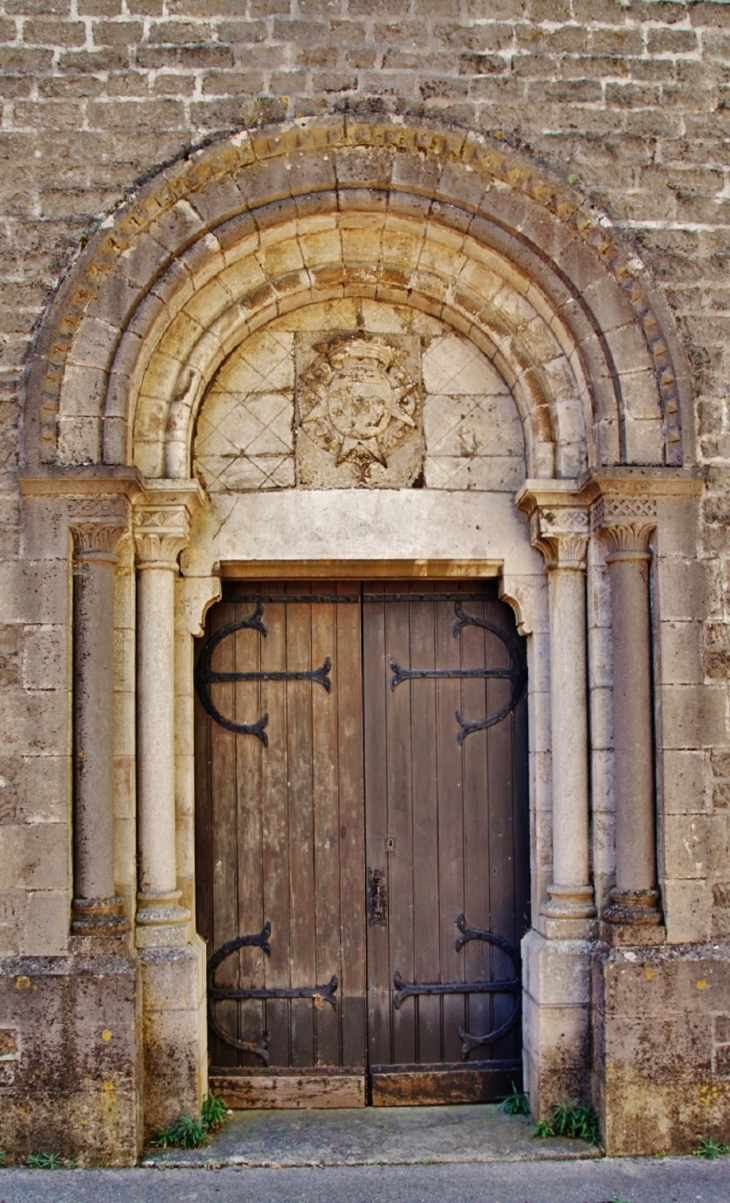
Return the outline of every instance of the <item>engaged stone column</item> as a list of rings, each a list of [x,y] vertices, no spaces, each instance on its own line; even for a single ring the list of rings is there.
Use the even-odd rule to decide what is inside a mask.
[[[548,919],[585,920],[595,917],[593,888],[590,882],[586,613],[586,555],[590,531],[589,510],[573,481],[529,483],[518,496],[518,504],[530,514],[532,543],[542,552],[549,580],[553,855],[553,882],[548,888],[549,897],[540,910]]]
[[[129,929],[120,898],[115,894],[114,857],[113,705],[114,605],[114,574],[117,544],[129,531],[129,504],[125,497],[103,497],[69,503],[70,526],[74,540],[73,633],[74,689],[74,891],[72,930],[77,935],[116,935]]]
[[[175,584],[178,574],[178,556],[189,540],[190,515],[200,496],[198,486],[182,487],[179,481],[149,482],[144,501],[136,505],[134,530],[138,572],[138,732],[137,739],[139,878],[137,926],[165,928],[158,941],[170,944],[186,937],[181,933],[175,937],[174,928],[185,928],[191,915],[180,903],[181,892],[177,887],[175,812],[175,665],[174,660]]]
[[[645,926],[661,923],[657,884],[654,767],[651,672],[651,638],[649,600],[649,540],[656,523],[656,503],[643,497],[602,497],[594,508],[594,525],[607,545],[612,619],[617,886],[610,892],[611,904],[602,918],[612,923]]]

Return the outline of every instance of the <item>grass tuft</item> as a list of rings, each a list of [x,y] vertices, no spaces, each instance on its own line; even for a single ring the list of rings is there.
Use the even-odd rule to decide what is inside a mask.
[[[530,1106],[527,1094],[522,1091],[518,1091],[512,1082],[512,1091],[504,1100],[502,1104],[502,1109],[505,1114],[510,1116],[530,1114]]]
[[[220,1128],[228,1110],[227,1104],[222,1097],[211,1092],[202,1103],[201,1118],[197,1120],[186,1114],[181,1116],[168,1127],[159,1130],[152,1142],[154,1146],[162,1148],[177,1147],[187,1149],[194,1149],[202,1146],[210,1134]]]
[[[209,1132],[217,1131],[221,1127],[228,1110],[227,1104],[223,1098],[211,1091],[203,1102],[201,1110],[201,1122]]]
[[[27,1167],[33,1169],[52,1170],[64,1168],[64,1161],[60,1153],[50,1151],[50,1152],[29,1153],[25,1163]]]
[[[727,1155],[730,1150],[730,1146],[724,1143],[720,1143],[711,1138],[701,1138],[699,1146],[693,1151],[693,1155],[709,1161],[715,1161],[721,1156]]]
[[[598,1118],[595,1112],[589,1107],[575,1103],[557,1103],[553,1105],[550,1121],[539,1121],[533,1132],[533,1136],[540,1139],[545,1139],[552,1136],[560,1136],[584,1140],[597,1146],[600,1140],[599,1133]]]

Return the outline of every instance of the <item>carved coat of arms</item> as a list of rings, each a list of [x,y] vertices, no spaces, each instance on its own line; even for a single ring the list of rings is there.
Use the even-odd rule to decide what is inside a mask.
[[[313,345],[316,357],[300,376],[298,389],[299,429],[307,438],[298,440],[301,484],[386,484],[391,485],[410,484],[419,473],[422,450],[420,389],[411,349],[379,338],[364,336],[339,336],[328,342]],[[316,447],[324,456],[312,452]]]

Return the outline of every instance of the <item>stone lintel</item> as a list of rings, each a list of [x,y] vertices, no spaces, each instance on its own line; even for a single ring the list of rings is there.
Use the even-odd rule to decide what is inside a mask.
[[[23,496],[43,496],[61,498],[121,495],[133,500],[144,491],[144,480],[136,468],[120,465],[72,466],[67,469],[55,467],[40,471],[21,471],[18,476],[20,491]]]

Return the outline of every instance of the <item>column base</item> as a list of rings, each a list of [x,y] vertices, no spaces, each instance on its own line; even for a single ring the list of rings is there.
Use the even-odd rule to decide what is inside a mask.
[[[194,934],[191,941],[182,946],[143,947],[138,954],[143,988],[144,1096],[144,1124],[147,1137],[170,1124],[182,1114],[198,1115],[207,1087],[206,947],[200,937]]]
[[[662,923],[662,914],[659,905],[659,893],[657,889],[641,890],[624,890],[615,888],[610,891],[610,904],[601,918],[608,924],[636,927],[657,926]]]
[[[574,1100],[589,1102],[591,1095],[591,961],[595,945],[592,940],[564,938],[552,941],[533,929],[522,940],[523,983],[523,1058],[526,1084],[533,1116],[538,1120],[549,1118],[554,1104]]]
[[[179,904],[183,891],[176,890],[162,893],[143,892],[137,895],[136,930],[136,947],[181,945],[188,943],[188,928],[191,918],[190,912]]]
[[[114,936],[129,932],[131,924],[124,914],[122,898],[116,895],[105,898],[89,899],[73,899],[71,933],[76,936]]]
[[[549,899],[541,906],[541,914],[550,919],[593,919],[596,915],[593,887],[589,885],[569,886],[557,884],[549,884],[548,889]]]

